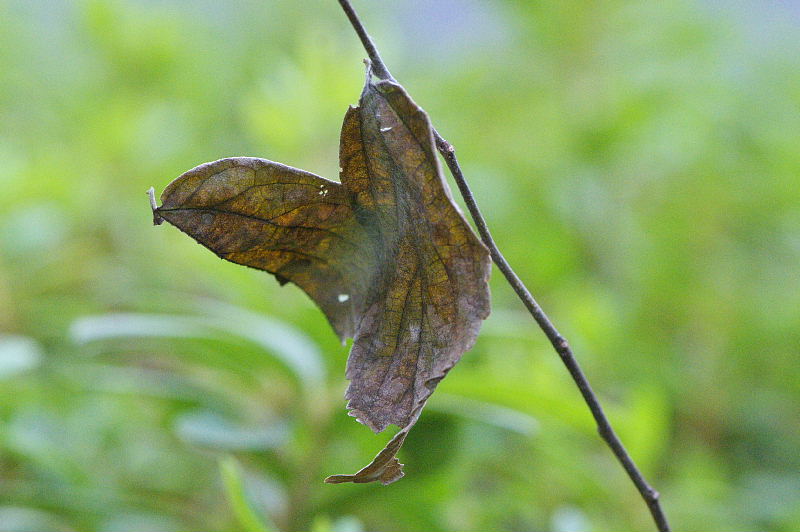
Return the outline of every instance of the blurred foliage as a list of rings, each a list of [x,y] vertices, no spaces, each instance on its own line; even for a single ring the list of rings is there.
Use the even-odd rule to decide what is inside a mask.
[[[345,355],[318,309],[295,287],[279,288],[271,276],[222,262],[169,227],[153,228],[145,193],[201,162],[234,155],[261,156],[336,177],[338,130],[347,105],[355,103],[363,80],[362,51],[334,1],[86,0],[71,2],[6,0],[0,3],[0,438],[0,530],[151,532],[195,530],[649,530],[652,526],[638,495],[599,438],[572,382],[498,274],[493,279],[494,310],[475,347],[441,385],[401,453],[408,477],[389,487],[322,484],[325,475],[357,468],[386,441],[345,415],[343,396]],[[800,12],[793,2],[557,2],[450,0],[355,2],[391,68],[454,146],[501,248],[573,345],[623,440],[657,489],[677,530],[797,530],[800,526],[800,268]]]

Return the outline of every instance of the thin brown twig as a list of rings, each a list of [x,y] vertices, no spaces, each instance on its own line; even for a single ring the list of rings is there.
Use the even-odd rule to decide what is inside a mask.
[[[659,501],[659,493],[648,484],[610,424],[597,398],[566,340],[558,331],[522,281],[518,277],[495,244],[485,220],[465,179],[455,154],[455,149],[434,129],[434,135],[437,147],[454,178],[483,242],[489,250],[494,262],[555,349],[580,391],[596,422],[599,434],[607,444],[623,467],[646,503],[657,527],[660,532],[670,532],[670,527]],[[348,0],[338,0],[341,6],[359,37],[372,63],[372,70],[376,77],[383,79],[394,80],[369,35]]]

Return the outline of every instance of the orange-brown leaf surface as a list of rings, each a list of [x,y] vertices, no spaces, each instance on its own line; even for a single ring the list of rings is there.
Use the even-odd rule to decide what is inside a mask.
[[[345,116],[340,143],[341,184],[273,161],[254,158],[229,158],[201,165],[180,176],[165,189],[155,214],[179,228],[224,259],[273,273],[281,283],[291,282],[299,286],[318,304],[341,339],[354,338],[347,365],[348,389],[346,393],[349,413],[378,433],[392,423],[402,428],[370,464],[354,475],[334,475],[326,482],[392,482],[404,476],[396,455],[435,386],[474,343],[481,323],[489,314],[489,255],[454,204],[437,159],[429,118],[396,82],[373,82],[369,74],[358,107],[351,107]]]

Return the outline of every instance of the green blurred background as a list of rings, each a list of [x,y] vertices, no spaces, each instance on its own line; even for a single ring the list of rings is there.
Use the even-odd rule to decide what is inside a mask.
[[[388,441],[345,415],[345,354],[319,310],[294,286],[280,288],[271,275],[224,263],[170,226],[153,228],[146,193],[201,162],[237,155],[261,156],[332,177],[338,175],[337,146],[342,114],[361,92],[364,53],[334,0],[239,0],[45,1],[1,0],[0,19],[0,531],[128,532],[310,530],[317,531],[652,530],[644,504],[604,444],[566,371],[496,271],[492,281],[494,309],[474,348],[441,384],[401,453],[408,477],[393,485],[324,485],[326,474],[355,472]],[[795,1],[556,2],[452,0],[376,1],[355,3],[393,71],[455,147],[499,245],[571,343],[629,450],[655,487],[676,530],[799,530],[800,522],[800,8]]]

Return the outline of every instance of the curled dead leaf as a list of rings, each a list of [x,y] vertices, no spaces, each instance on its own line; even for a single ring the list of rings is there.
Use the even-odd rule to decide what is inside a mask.
[[[386,485],[404,476],[396,455],[437,384],[472,345],[490,309],[488,283],[491,262],[487,250],[473,232],[452,199],[437,158],[430,121],[399,84],[386,80],[374,82],[369,74],[358,105],[347,110],[342,129],[340,146],[341,184],[264,158],[230,158],[200,165],[174,180],[161,195],[162,206],[154,208],[154,220],[167,220],[224,259],[272,273],[283,284],[290,281],[305,291],[320,307],[341,339],[355,338],[346,367],[350,384],[346,393],[349,413],[378,433],[392,423],[402,428],[372,462],[354,475],[336,475],[326,478],[328,483],[381,481]]]

